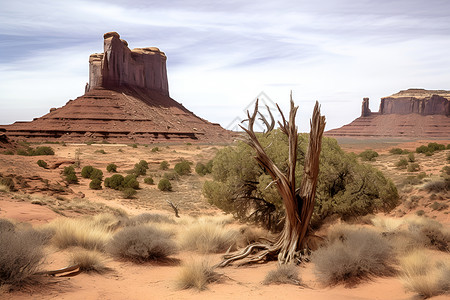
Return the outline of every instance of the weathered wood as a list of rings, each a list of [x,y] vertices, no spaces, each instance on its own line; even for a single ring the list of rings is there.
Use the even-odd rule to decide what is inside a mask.
[[[319,159],[323,132],[325,127],[325,117],[320,115],[320,108],[318,102],[316,102],[310,123],[311,127],[308,149],[306,155],[302,182],[300,188],[296,190],[295,167],[296,169],[298,141],[298,132],[295,123],[296,114],[298,109],[294,104],[291,93],[289,121],[287,121],[278,105],[277,106],[282,118],[279,124],[281,131],[288,136],[289,144],[289,163],[286,175],[279,169],[268,156],[258,140],[253,128],[258,111],[258,99],[256,102],[254,111],[252,115],[248,112],[248,128],[240,127],[246,132],[248,137],[245,141],[256,151],[255,159],[269,174],[275,183],[284,203],[286,217],[284,227],[277,240],[273,245],[258,243],[250,245],[234,254],[225,256],[223,261],[216,266],[223,267],[235,261],[247,258],[247,263],[259,262],[266,259],[277,257],[278,261],[285,264],[293,262],[298,263],[301,259],[301,253],[307,246],[307,237],[310,220],[314,209],[315,195],[319,170]],[[273,121],[271,125],[263,116],[262,121],[266,124],[268,132],[273,129]],[[255,254],[255,250],[261,250]]]

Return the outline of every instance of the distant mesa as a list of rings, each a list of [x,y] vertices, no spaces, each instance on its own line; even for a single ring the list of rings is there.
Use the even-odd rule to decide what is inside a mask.
[[[51,108],[49,113],[30,122],[15,122],[14,124],[1,126],[9,138],[17,140],[25,139],[32,141],[53,141],[58,140],[72,142],[106,140],[112,142],[126,142],[149,143],[153,141],[183,141],[224,142],[231,141],[231,133],[218,125],[209,122],[197,116],[177,102],[169,97],[169,92],[166,65],[167,56],[156,47],[138,48],[130,50],[126,41],[120,38],[119,34],[115,32],[109,32],[104,35],[104,52],[90,55],[89,60],[89,81],[86,85],[84,95],[74,100],[69,100],[62,108]]]
[[[350,123],[340,128],[327,131],[324,135],[338,137],[396,137],[450,138],[450,91],[440,90],[408,89],[381,99],[379,111],[375,113],[369,109],[369,98],[363,98],[361,116]]]

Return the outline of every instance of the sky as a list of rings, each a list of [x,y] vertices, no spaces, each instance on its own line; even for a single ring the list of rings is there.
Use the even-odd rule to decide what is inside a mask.
[[[244,118],[244,110],[261,92],[287,112],[291,90],[295,102],[299,107],[297,121],[300,131],[309,131],[309,121],[316,99],[321,105],[322,114],[327,118],[326,130],[337,128],[349,123],[360,115],[362,98],[369,97],[371,111],[377,111],[381,98],[409,88],[442,89],[450,90],[450,0],[330,0],[224,1],[178,0],[172,1],[132,0],[64,1],[58,0],[22,1],[0,0],[0,124],[9,124],[19,120],[29,120],[44,115],[53,107],[61,107],[69,100],[81,96],[88,81],[89,54],[103,52],[103,33],[116,30],[131,48],[155,46],[166,53],[170,96],[197,115],[226,128],[233,128],[233,121]]]

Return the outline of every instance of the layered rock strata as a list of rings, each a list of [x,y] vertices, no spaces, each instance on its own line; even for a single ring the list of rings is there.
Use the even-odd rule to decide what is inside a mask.
[[[89,59],[89,83],[86,87],[86,93],[82,96],[68,102],[62,108],[51,108],[49,113],[30,122],[17,122],[11,125],[1,126],[8,137],[18,140],[41,141],[52,141],[59,140],[71,142],[99,141],[145,143],[170,141],[228,142],[232,140],[231,133],[218,125],[198,117],[179,103],[169,97],[165,54],[154,47],[129,50],[126,42],[120,39],[119,34],[113,32],[104,35],[104,53],[91,55]]]
[[[350,123],[340,128],[327,131],[324,135],[338,137],[402,137],[415,138],[419,137],[428,138],[442,138],[446,139],[450,138],[450,91],[438,90],[409,89],[381,99],[379,111],[375,114],[369,110],[369,98],[363,98],[361,116]]]

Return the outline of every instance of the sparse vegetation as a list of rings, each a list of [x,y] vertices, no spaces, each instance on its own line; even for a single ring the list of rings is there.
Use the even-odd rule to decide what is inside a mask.
[[[359,154],[359,157],[364,161],[375,161],[375,158],[379,156],[379,155],[376,151],[370,150],[365,150]]]
[[[73,166],[67,166],[69,167],[64,167],[63,174],[65,177],[66,182],[70,184],[74,184],[78,183],[78,177],[77,177]]]
[[[430,261],[430,256],[423,250],[421,251],[415,251],[400,259],[400,277],[406,289],[414,292],[421,296],[426,298],[447,293],[450,289],[450,264],[448,261],[440,260]]]
[[[34,156],[49,155],[53,155],[55,154],[53,149],[51,147],[47,146],[40,146],[34,149],[30,147],[27,145],[25,149],[22,148],[22,149],[17,150],[17,154],[19,155],[28,156]]]
[[[160,164],[160,169],[163,170],[167,170],[169,168],[169,164],[168,162],[164,160],[164,162],[163,160]]]
[[[277,269],[273,270],[272,270],[268,273],[264,279],[263,283],[264,285],[275,284],[295,284],[297,285],[301,283],[301,279],[300,281],[299,276],[298,267],[294,264],[291,264],[287,265],[278,265]]]
[[[72,254],[71,261],[71,265],[79,265],[80,271],[91,273],[95,273],[102,274],[112,270],[105,265],[105,259],[102,254],[97,251],[88,250],[82,249],[78,249]]]
[[[431,154],[437,151],[445,150],[445,145],[432,142],[434,143],[429,143],[427,146],[423,145],[421,146],[416,148],[416,152],[419,153],[425,153],[423,154],[431,153]]]
[[[420,169],[420,167],[418,163],[410,163],[407,168],[407,171],[410,172],[418,172]]]
[[[408,150],[404,149],[404,150],[400,148],[393,148],[389,150],[390,153],[395,155],[408,154],[409,152]]]
[[[193,288],[199,290],[204,290],[207,286],[210,283],[218,281],[221,275],[214,271],[214,269],[209,263],[209,262],[203,259],[204,260],[193,260],[183,263],[179,274],[177,280],[177,284],[178,288],[182,289],[186,289]]]
[[[94,190],[98,190],[102,189],[102,181],[100,179],[96,178],[92,180],[91,181],[89,185],[89,188]]]
[[[178,163],[174,166],[174,170],[177,174],[181,176],[186,175],[191,173],[191,166],[190,162],[184,160]]]
[[[133,196],[137,194],[137,191],[134,189],[130,187],[127,187],[123,189],[122,194],[123,192],[123,197],[127,199],[129,199],[133,198]]]
[[[409,153],[408,156],[408,162],[415,162],[415,157],[414,153]]]
[[[172,186],[169,180],[165,178],[163,178],[159,181],[158,185],[158,189],[162,191],[172,191]]]
[[[43,168],[46,169],[48,168],[48,164],[43,160],[38,160],[37,163],[38,166]]]
[[[86,166],[82,168],[81,172],[81,176],[84,178],[89,178],[94,169],[92,166]]]
[[[356,228],[348,226],[341,226],[334,229],[329,235],[330,242],[327,246],[319,249],[313,253],[312,258],[315,268],[317,278],[326,285],[334,285],[340,283],[344,283],[348,285],[353,284],[365,278],[372,276],[384,276],[393,274],[393,270],[392,265],[393,261],[392,250],[387,240],[382,237],[378,232],[365,228]]]
[[[395,166],[399,169],[406,169],[408,165],[408,162],[406,158],[402,158],[397,162],[396,162]]]
[[[94,151],[94,153],[103,154],[107,154],[104,149],[101,149]]]
[[[177,248],[174,242],[170,239],[170,234],[152,227],[145,225],[137,225],[139,226],[127,227],[121,230],[114,235],[107,248],[108,252],[117,257],[133,261],[139,263],[152,260],[159,260],[164,259],[176,253],[177,252]]]
[[[450,189],[450,180],[438,180],[434,181],[431,181],[427,183],[424,185],[424,189],[428,191],[429,192],[434,192],[436,193],[449,191]]]
[[[115,174],[110,177],[106,178],[105,177],[104,183],[105,187],[111,188],[117,190],[121,189],[123,186],[124,178],[122,175],[118,174]]]
[[[160,151],[159,147],[153,147],[151,150],[151,152],[156,152]]]
[[[208,174],[212,172],[212,160],[206,164],[206,165],[200,162],[198,163],[197,164],[195,168],[195,172],[201,176],[206,176],[204,175]]]
[[[16,228],[12,223],[0,218],[0,287],[4,285],[10,285],[11,288],[18,288],[36,279],[36,275],[34,275],[39,269],[45,257],[44,248],[47,238],[46,236],[32,229],[21,230]]]
[[[117,171],[117,165],[113,163],[109,164],[108,164],[107,168],[106,168],[109,173],[116,173]]]
[[[147,177],[145,178],[144,179],[144,183],[151,185],[154,185],[154,181],[152,177]]]

